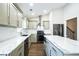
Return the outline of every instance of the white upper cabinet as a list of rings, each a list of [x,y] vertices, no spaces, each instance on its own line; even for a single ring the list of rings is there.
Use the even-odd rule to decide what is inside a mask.
[[[10,4],[10,26],[13,26],[17,27],[17,10],[13,4]]]
[[[0,24],[4,25],[8,25],[8,4],[6,3],[0,3]]]
[[[17,8],[12,4],[4,3],[0,3],[0,25],[7,25],[13,27],[20,27],[21,29],[22,25],[22,23],[23,17],[22,19],[23,16]]]
[[[18,10],[18,15],[17,13],[18,19],[18,27],[22,28],[20,27],[22,27],[22,22],[23,18],[22,20],[22,15]]]

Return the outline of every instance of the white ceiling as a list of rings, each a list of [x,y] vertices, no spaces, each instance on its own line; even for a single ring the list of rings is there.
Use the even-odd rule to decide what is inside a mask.
[[[25,15],[28,17],[35,17],[40,15],[44,15],[45,13],[44,14],[43,10],[47,10],[47,14],[51,9],[61,8],[65,6],[67,4],[65,3],[34,3],[34,6],[30,6],[29,3],[18,3],[16,4],[20,7],[24,14]],[[32,9],[32,11],[29,11],[29,9]],[[35,15],[32,15],[33,12]]]

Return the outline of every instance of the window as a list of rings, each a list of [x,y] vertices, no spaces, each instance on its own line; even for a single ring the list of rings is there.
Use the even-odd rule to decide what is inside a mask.
[[[43,25],[44,29],[49,29],[49,21],[43,21]]]
[[[37,27],[38,22],[36,21],[29,21],[28,24],[28,29],[36,29]]]

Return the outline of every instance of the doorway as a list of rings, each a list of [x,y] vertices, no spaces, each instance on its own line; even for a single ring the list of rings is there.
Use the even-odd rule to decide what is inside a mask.
[[[77,18],[78,17],[67,20],[66,33],[67,37],[74,40],[77,40]]]

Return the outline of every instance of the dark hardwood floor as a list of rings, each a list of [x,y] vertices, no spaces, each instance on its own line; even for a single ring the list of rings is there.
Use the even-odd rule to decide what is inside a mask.
[[[40,43],[32,43],[30,49],[29,48],[29,52],[28,56],[45,56],[44,48],[42,47],[44,47],[43,43],[42,43],[38,42]]]

